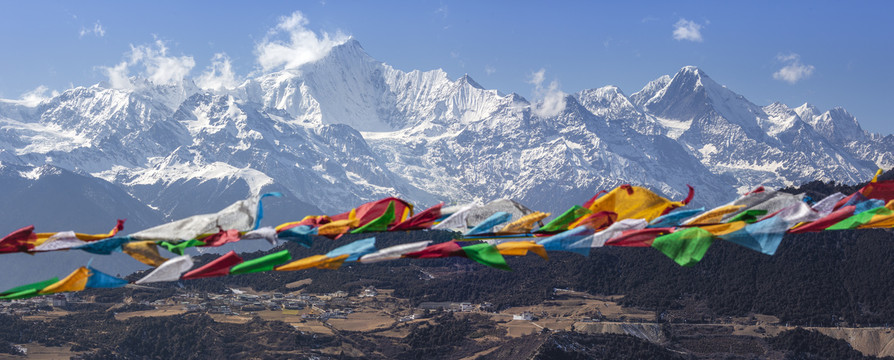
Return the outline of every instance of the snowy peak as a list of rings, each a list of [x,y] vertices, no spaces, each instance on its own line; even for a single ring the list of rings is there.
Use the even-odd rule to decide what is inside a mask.
[[[850,114],[844,109],[840,107],[836,107],[816,117],[815,116],[813,125],[819,133],[834,142],[846,142],[865,139],[868,136],[860,126],[855,117]]]
[[[466,74],[461,77],[461,78],[457,80],[457,82],[464,85],[468,85],[476,89],[483,90],[484,90],[484,87],[483,87],[479,84],[467,74]]]
[[[806,103],[792,110],[805,122],[814,128],[818,133],[831,142],[844,145],[849,142],[856,141],[867,141],[871,136],[861,128],[856,118],[841,107],[836,107],[823,113],[812,105]]]
[[[708,79],[701,70],[694,67],[685,67],[666,82],[660,79],[646,86],[652,89],[654,94],[645,100],[646,96],[641,97],[646,101],[639,105],[646,111],[659,117],[683,121],[691,121],[696,115],[709,111],[709,103],[708,94],[705,90],[705,82],[703,78]],[[660,89],[654,90],[658,85],[664,84]]]
[[[794,109],[794,110],[802,120],[814,126],[815,120],[814,122],[814,117],[820,115],[820,111],[814,106],[808,103],[804,103],[804,104]]]
[[[663,75],[657,79],[650,82],[639,91],[631,95],[631,101],[639,107],[643,106],[648,102],[657,96],[663,95],[663,91],[671,81],[673,79],[668,75]]]
[[[237,199],[271,189],[289,193],[323,211],[333,213],[360,202],[388,196],[401,196],[422,206],[441,200],[462,202],[510,196],[536,208],[558,211],[587,199],[596,191],[623,183],[644,184],[677,199],[689,183],[699,189],[698,200],[709,206],[722,202],[735,189],[749,189],[758,185],[779,186],[810,180],[856,181],[875,170],[874,164],[894,164],[894,140],[866,136],[853,117],[841,108],[822,113],[806,104],[794,110],[778,102],[762,108],[714,81],[701,69],[689,66],[654,80],[629,97],[615,85],[596,88],[534,104],[517,95],[484,88],[467,74],[453,79],[443,69],[402,71],[369,56],[357,40],[348,39],[312,62],[246,79],[237,89],[223,91],[204,91],[188,80],[161,86],[131,77],[129,89],[114,89],[101,85],[70,90],[35,106],[0,102],[0,158],[6,165],[49,164],[68,170],[80,169],[113,183],[143,203],[166,210],[165,216],[194,213],[219,205],[210,202]],[[32,182],[48,178],[32,166],[15,177]],[[549,104],[557,111],[541,112]]]
[[[635,106],[623,93],[617,86],[606,86],[601,88],[584,90],[574,95],[578,102],[595,115],[609,118],[619,118],[639,113]]]
[[[737,126],[750,138],[759,139],[765,136],[759,125],[761,118],[766,117],[761,108],[753,104],[742,96],[718,84],[699,68],[691,66],[683,67],[661,90],[653,91],[654,87],[665,82],[660,79],[645,88],[637,99],[645,99],[650,91],[655,94],[639,106],[645,111],[671,127],[684,132],[691,130],[697,133],[711,130],[709,128],[720,126]]]
[[[665,134],[666,130],[661,125],[657,124],[653,118],[641,112],[637,106],[623,93],[621,89],[615,86],[606,86],[601,88],[584,90],[574,95],[578,102],[590,112],[597,116],[605,118],[610,125],[617,126],[624,126],[629,127],[640,133],[650,135]]]
[[[774,136],[793,127],[801,121],[801,120],[796,111],[790,108],[786,105],[779,102],[774,102],[773,104],[763,107],[763,111],[767,114],[767,119],[762,119],[761,124],[763,128],[767,131],[768,135]]]

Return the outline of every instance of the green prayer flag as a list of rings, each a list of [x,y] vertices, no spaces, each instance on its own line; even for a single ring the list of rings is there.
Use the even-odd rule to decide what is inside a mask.
[[[537,230],[540,232],[552,233],[565,231],[569,225],[577,219],[591,213],[591,211],[578,205],[575,205],[566,211],[558,217],[552,220],[544,226]]]
[[[867,223],[876,215],[891,215],[894,211],[891,210],[884,207],[880,207],[868,210],[849,217],[825,229],[826,230],[838,230],[855,229],[861,225]]]
[[[481,264],[503,270],[511,270],[504,258],[494,246],[486,243],[481,243],[462,247],[467,257]]]
[[[11,300],[28,298],[38,296],[41,294],[38,292],[42,289],[28,289],[21,291],[4,296],[0,296],[0,299],[5,300]]]
[[[351,231],[352,234],[371,232],[376,232],[387,231],[390,224],[394,221],[395,217],[395,210],[394,201],[390,201],[388,206],[384,213],[379,217],[372,220],[368,223],[358,228]]]
[[[55,276],[54,278],[38,282],[20,286],[9,289],[0,293],[0,297],[9,295],[33,289],[40,290],[59,281]]]
[[[737,221],[744,221],[749,224],[756,222],[760,217],[762,217],[768,213],[768,210],[753,209],[751,210],[747,210],[740,213],[734,216],[727,221],[729,223]]]
[[[291,260],[291,256],[287,250],[283,250],[278,252],[270,254],[254,259],[243,262],[234,266],[230,270],[230,275],[268,271],[272,271],[274,267],[285,263]]]
[[[197,239],[191,239],[191,240],[174,243],[166,241],[162,241],[159,245],[165,248],[169,251],[176,254],[181,256],[184,254],[184,250],[189,247],[203,246],[207,244]]]
[[[709,231],[696,227],[692,227],[655,238],[651,246],[657,249],[669,257],[682,266],[691,266],[701,260],[713,241],[713,236]]]

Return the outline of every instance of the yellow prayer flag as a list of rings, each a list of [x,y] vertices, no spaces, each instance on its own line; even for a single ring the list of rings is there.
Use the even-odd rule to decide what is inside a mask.
[[[645,219],[649,221],[663,214],[666,210],[686,205],[682,202],[674,202],[660,196],[645,188],[634,186],[621,186],[594,200],[589,209],[593,213],[604,211],[615,212],[618,216],[618,220],[627,219]]]
[[[63,279],[42,289],[38,294],[50,294],[64,292],[80,291],[85,289],[87,281],[89,277],[89,270],[85,267],[80,267]]]
[[[535,223],[549,216],[551,214],[536,211],[526,215],[515,221],[508,224],[496,233],[499,234],[512,234],[527,233],[531,231]]]
[[[282,231],[285,228],[309,220],[313,220],[328,219],[329,217],[324,215],[316,216],[308,215],[310,216],[305,216],[302,220],[298,221],[289,222],[281,224],[275,227],[275,230],[278,232]]]
[[[529,251],[534,253],[547,260],[549,260],[548,255],[543,245],[538,244],[533,241],[513,241],[511,242],[506,242],[500,243],[495,246],[501,255],[512,256],[525,256]]]
[[[327,235],[336,235],[340,234],[345,233],[352,228],[356,228],[359,224],[359,219],[346,219],[344,220],[339,220],[328,223],[320,226],[317,230],[317,234],[322,236]]]
[[[734,221],[734,222],[706,225],[699,226],[700,228],[709,232],[715,236],[725,235],[742,229],[748,224],[744,221]]]
[[[130,242],[122,245],[122,251],[131,256],[138,261],[139,261],[150,266],[157,267],[169,259],[160,256],[155,241],[148,240],[146,241],[142,241]]]
[[[736,212],[745,207],[745,205],[728,205],[715,208],[710,210],[702,214],[687,222],[687,225],[691,225],[712,224],[721,223],[724,215]]]
[[[338,269],[350,255],[345,254],[334,258],[331,258],[324,255],[315,255],[297,260],[274,268],[277,271],[290,271],[303,270],[312,268],[329,269]]]

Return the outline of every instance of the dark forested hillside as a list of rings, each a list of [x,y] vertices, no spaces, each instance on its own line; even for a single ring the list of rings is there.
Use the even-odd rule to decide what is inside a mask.
[[[348,264],[337,270],[312,270],[292,272],[272,272],[187,281],[181,282],[188,290],[222,291],[229,287],[252,287],[258,290],[286,291],[285,284],[307,278],[314,280],[305,290],[320,293],[342,290],[356,291],[366,286],[395,289],[394,295],[415,301],[459,301],[492,302],[498,308],[539,303],[553,296],[553,288],[567,288],[597,294],[626,295],[621,301],[626,305],[655,310],[659,313],[684,307],[687,302],[703,303],[708,311],[686,321],[710,321],[716,317],[745,315],[752,313],[773,315],[793,325],[862,325],[894,323],[894,274],[890,254],[894,253],[894,232],[887,230],[858,230],[787,235],[775,256],[764,255],[736,245],[720,241],[714,243],[702,262],[692,267],[680,267],[662,254],[650,248],[595,248],[589,257],[568,253],[552,252],[550,262],[535,256],[507,258],[514,271],[504,271],[485,267],[464,258],[413,260],[403,260],[373,264]],[[425,239],[445,242],[452,234],[445,232],[402,233],[377,235],[379,247]],[[332,247],[354,239],[350,238],[336,242],[320,238],[312,249],[286,244],[295,258],[328,251]],[[103,294],[131,292],[142,292],[128,289],[97,292]],[[153,291],[144,296],[167,296]],[[261,255],[251,253],[246,259]]]

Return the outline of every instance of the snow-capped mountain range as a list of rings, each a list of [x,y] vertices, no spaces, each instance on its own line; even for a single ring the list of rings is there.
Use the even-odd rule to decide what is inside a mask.
[[[124,190],[116,197],[83,194],[94,202],[126,204],[142,219],[169,219],[216,210],[233,201],[261,191],[281,191],[286,197],[268,202],[275,220],[297,219],[306,214],[342,212],[366,200],[399,195],[422,206],[511,197],[532,208],[556,212],[587,199],[599,190],[627,183],[647,186],[673,198],[683,198],[688,183],[696,187],[696,202],[711,206],[730,199],[734,194],[760,185],[779,187],[815,180],[853,183],[867,179],[877,169],[894,167],[894,136],[867,133],[844,108],[822,111],[807,104],[794,108],[778,103],[760,107],[714,81],[701,68],[685,67],[672,76],[662,76],[629,96],[613,85],[564,96],[553,115],[536,110],[543,105],[516,95],[485,89],[467,75],[452,81],[443,70],[403,72],[369,56],[355,39],[333,47],[325,57],[300,67],[251,77],[234,89],[207,91],[187,80],[171,85],[159,85],[132,77],[133,89],[115,89],[104,83],[71,89],[35,105],[11,100],[0,100],[0,171],[4,177],[20,177],[9,191],[22,196],[60,172]],[[84,194],[83,181],[56,182],[72,193]],[[76,219],[69,223],[50,225],[76,227]],[[22,224],[5,224],[9,230]]]

